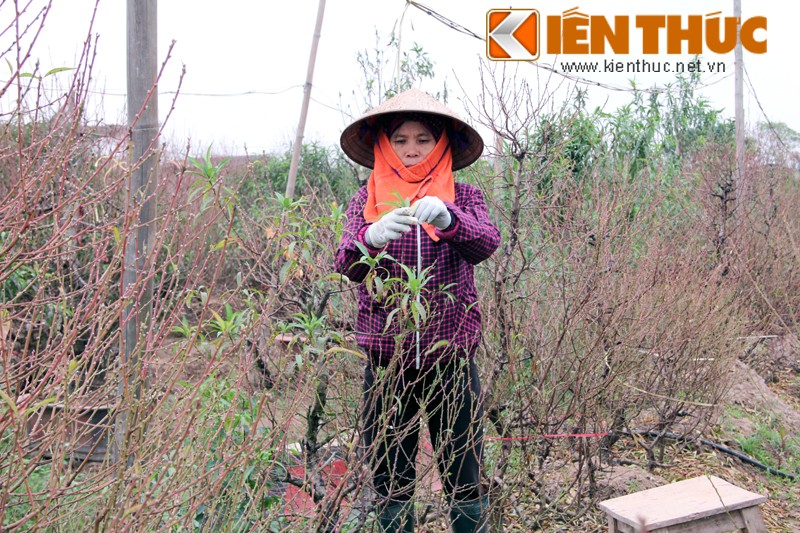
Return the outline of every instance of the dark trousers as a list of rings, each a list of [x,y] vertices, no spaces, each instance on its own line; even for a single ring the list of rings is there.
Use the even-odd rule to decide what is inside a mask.
[[[426,369],[398,369],[393,365],[385,366],[372,362],[366,367],[364,382],[363,413],[364,426],[363,439],[367,460],[373,471],[373,482],[380,499],[387,503],[409,501],[413,496],[416,473],[416,459],[419,443],[420,420],[427,420],[434,452],[445,493],[453,500],[473,500],[482,496],[481,483],[483,436],[482,426],[483,412],[480,381],[474,359],[463,358]]]

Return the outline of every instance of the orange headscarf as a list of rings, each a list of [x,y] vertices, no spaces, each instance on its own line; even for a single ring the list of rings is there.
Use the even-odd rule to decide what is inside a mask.
[[[455,198],[454,176],[452,170],[452,154],[446,132],[443,131],[434,148],[423,161],[407,168],[395,153],[387,136],[382,129],[377,132],[377,139],[374,145],[374,167],[367,184],[368,196],[364,211],[365,221],[374,222],[385,212],[397,208],[398,196],[412,204],[417,200],[425,196],[436,196],[445,201],[453,202]],[[438,241],[434,226],[425,222],[422,227],[434,241]]]

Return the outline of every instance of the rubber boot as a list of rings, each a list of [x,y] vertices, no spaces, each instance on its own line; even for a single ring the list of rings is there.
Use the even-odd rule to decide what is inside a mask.
[[[487,495],[478,499],[454,502],[451,508],[450,513],[451,525],[453,533],[488,533],[488,505],[489,503]]]
[[[382,507],[379,514],[380,531],[384,533],[413,533],[415,528],[414,506],[413,502],[399,502]]]

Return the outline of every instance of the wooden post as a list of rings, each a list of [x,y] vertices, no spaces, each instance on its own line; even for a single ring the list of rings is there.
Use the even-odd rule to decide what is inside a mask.
[[[153,303],[153,281],[147,270],[147,259],[153,255],[155,231],[151,226],[155,218],[158,157],[157,148],[159,127],[156,83],[158,70],[157,59],[157,0],[127,0],[127,94],[128,124],[131,132],[129,191],[127,213],[136,215],[126,236],[121,295],[126,303],[122,314],[121,327],[120,373],[117,397],[119,408],[115,423],[114,462],[127,456],[127,464],[131,465],[133,457],[127,450],[130,432],[136,425],[137,402],[142,385],[138,375],[140,342],[149,327]]]
[[[325,6],[325,0],[319,0],[317,18],[312,43],[307,72],[306,82],[304,86],[304,95],[298,127],[295,139],[289,173],[287,180],[285,195],[290,198],[294,195],[300,155],[301,154],[304,131],[308,110],[312,85],[313,75],[317,50],[321,34],[321,30]]]
[[[735,156],[736,160],[735,179],[735,192],[738,203],[745,198],[744,167],[744,155],[745,145],[744,134],[743,85],[743,53],[740,33],[741,27],[741,0],[734,0],[734,16],[738,22],[737,25],[737,39],[734,51],[735,83]]]

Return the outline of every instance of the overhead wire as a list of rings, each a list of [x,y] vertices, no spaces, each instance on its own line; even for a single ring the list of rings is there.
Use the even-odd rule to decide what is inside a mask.
[[[180,91],[180,95],[189,96],[216,97],[234,97],[256,95],[273,95],[282,94],[294,89],[303,87],[302,84],[289,86],[283,89],[271,91],[255,90],[244,91],[236,93],[201,93]],[[159,95],[165,94],[177,94],[177,91],[166,91],[162,92],[159,92]]]
[[[779,143],[784,149],[789,150],[788,146],[784,142],[781,136],[776,129],[774,125],[767,115],[762,105],[750,78],[746,66],[744,68],[745,75],[752,94],[755,99],[758,106],[767,123],[768,126],[777,139]]]
[[[171,91],[159,91],[158,95],[175,95],[179,93],[182,96],[213,97],[236,97],[256,95],[276,95],[285,93],[291,90],[304,87],[301,83],[297,85],[293,85],[279,90],[270,91],[256,90],[251,90],[232,93],[214,93],[179,91],[169,90]],[[98,94],[114,96],[126,96],[125,94],[101,92],[99,91],[89,91]]]
[[[174,95],[179,94],[183,96],[216,97],[237,97],[255,95],[273,95],[282,94],[294,89],[303,87],[302,84],[288,86],[284,88],[271,91],[257,90],[251,90],[238,92],[228,93],[191,92],[170,90],[166,91],[159,91],[157,95]],[[88,89],[85,92],[98,95],[118,97],[126,97],[128,93],[110,92],[102,90]],[[0,80],[0,86],[8,82]]]

